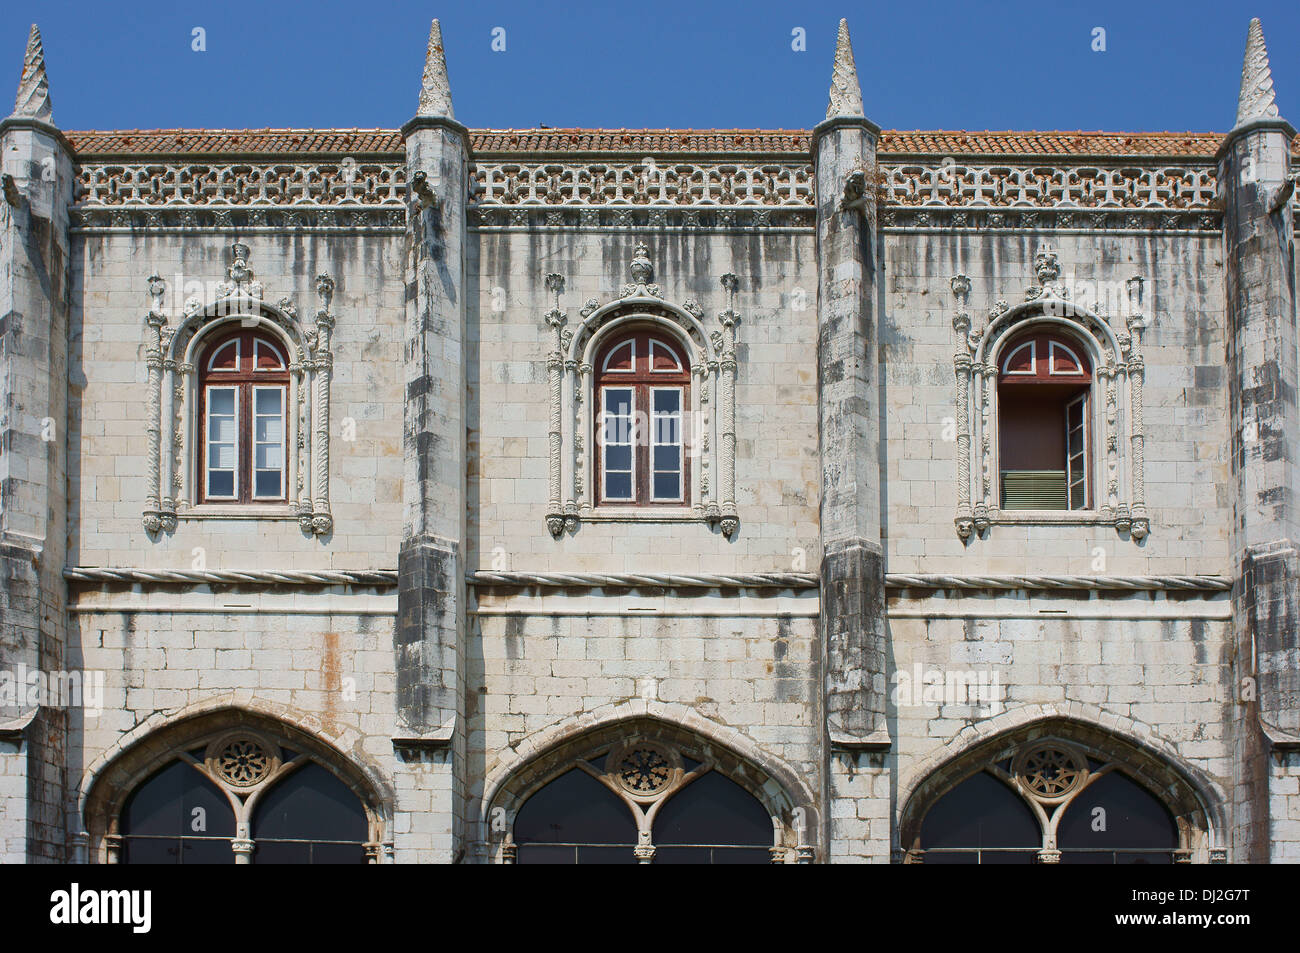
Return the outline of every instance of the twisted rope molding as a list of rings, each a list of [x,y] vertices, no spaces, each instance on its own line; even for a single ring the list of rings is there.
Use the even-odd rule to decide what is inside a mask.
[[[819,586],[818,574],[789,572],[720,574],[642,573],[562,573],[477,571],[466,575],[470,586],[526,586],[560,588],[634,587],[645,586],[668,588],[749,588],[810,589]],[[886,574],[887,589],[1018,590],[1112,590],[1229,592],[1232,580],[1211,576],[961,575],[944,574]],[[272,570],[230,571],[198,570],[154,570],[119,568],[71,567],[64,570],[65,579],[76,582],[265,584],[397,586],[397,570],[344,571]]]
[[[215,583],[235,584],[240,583],[306,585],[328,585],[345,584],[389,587],[397,585],[397,570],[352,571],[262,570],[240,571],[190,570],[147,570],[143,569],[71,567],[64,570],[64,579],[77,582],[172,583]]]
[[[788,572],[777,573],[701,574],[657,573],[548,573],[479,571],[468,574],[467,580],[471,585],[482,586],[497,585],[559,587],[570,588],[651,586],[656,587],[676,587],[805,588],[817,588],[819,580],[817,574]]]
[[[1094,576],[1072,575],[995,575],[985,576],[929,574],[886,574],[886,587],[892,589],[918,588],[941,589],[1047,590],[1052,589],[1083,590],[1138,590],[1229,591],[1232,586],[1231,580],[1210,576]]]

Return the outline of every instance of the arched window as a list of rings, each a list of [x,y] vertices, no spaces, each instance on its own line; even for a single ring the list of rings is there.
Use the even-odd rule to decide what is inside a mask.
[[[763,804],[750,792],[705,763],[693,759],[672,745],[633,737],[573,762],[571,767],[530,795],[518,811],[512,829],[512,848],[517,863],[595,863],[744,864],[772,862],[773,822]]]
[[[286,446],[289,370],[283,346],[268,335],[251,330],[243,329],[215,339],[201,354],[199,395],[200,445],[197,479],[201,502],[283,502],[288,499]]]
[[[253,858],[254,864],[362,864],[366,862],[364,847],[367,837],[367,818],[358,797],[330,771],[316,763],[307,763],[271,788],[258,801],[252,817],[251,833],[257,846]]]
[[[1094,758],[1069,742],[1049,738],[1000,755],[952,787],[931,805],[921,820],[913,856],[925,863],[1022,863],[1043,862],[1123,864],[1170,864],[1182,854],[1179,827],[1167,806],[1126,773],[1123,765]]]
[[[177,752],[176,758],[138,785],[125,801],[117,822],[120,833],[119,862],[178,864],[361,864],[368,863],[371,820],[359,796],[333,772],[309,756],[256,733],[239,731],[216,736],[208,744]]]
[[[597,505],[644,506],[688,506],[689,450],[684,432],[689,408],[690,370],[678,344],[655,332],[639,331],[616,338],[597,353],[595,390],[596,414],[595,425]]]
[[[1001,484],[1001,508],[1009,510],[1087,510],[1093,508],[1091,373],[1086,350],[1075,340],[1060,334],[1032,331],[1013,340],[1002,351],[998,373],[998,443]]]
[[[181,761],[174,761],[141,784],[126,802],[121,816],[122,863],[155,864],[232,864],[236,861],[230,845],[236,833],[234,813],[225,793],[199,771]]]

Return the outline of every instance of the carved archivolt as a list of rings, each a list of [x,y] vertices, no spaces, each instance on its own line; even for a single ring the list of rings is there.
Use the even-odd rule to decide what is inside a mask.
[[[174,531],[178,516],[193,508],[197,497],[196,448],[199,434],[196,358],[203,340],[214,330],[234,323],[268,330],[282,341],[291,357],[286,449],[288,498],[304,532],[322,536],[333,529],[329,492],[329,407],[332,370],[331,334],[336,320],[329,311],[335,283],[328,275],[318,276],[316,289],[321,303],[310,329],[298,317],[296,308],[287,296],[273,306],[263,300],[263,287],[248,265],[249,246],[235,242],[227,281],[218,283],[214,300],[206,303],[195,297],[187,301],[179,324],[171,327],[164,309],[165,283],[159,276],[150,277],[149,290],[154,303],[145,320],[149,333],[145,359],[148,367],[147,418],[147,497],[142,521],[147,532]]]
[[[1096,373],[1092,386],[1093,430],[1100,437],[1090,465],[1096,502],[1092,510],[1066,512],[1072,520],[1113,526],[1140,542],[1150,531],[1144,488],[1144,439],[1142,393],[1145,367],[1141,352],[1141,334],[1146,325],[1141,309],[1142,278],[1128,280],[1125,316],[1107,317],[1099,304],[1092,311],[1070,301],[1056,252],[1045,245],[1036,256],[1037,285],[1026,290],[1023,302],[1013,307],[999,299],[980,327],[973,327],[970,313],[965,309],[972,283],[964,274],[950,279],[959,306],[952,323],[958,339],[954,362],[956,381],[957,505],[956,528],[963,541],[999,522],[1022,522],[1035,515],[1035,511],[1019,511],[1013,516],[999,510],[997,456],[998,372],[1001,347],[1030,325],[1064,328],[1085,345]]]
[[[596,514],[590,475],[596,447],[590,445],[594,438],[593,359],[600,342],[608,333],[641,325],[655,325],[681,342],[691,361],[691,425],[685,431],[696,466],[692,466],[688,516],[717,524],[729,538],[738,530],[735,484],[735,426],[736,326],[740,319],[733,305],[738,283],[734,274],[721,277],[730,305],[717,315],[719,329],[708,332],[703,323],[704,310],[692,300],[678,306],[664,302],[659,286],[651,282],[653,270],[645,243],[638,243],[631,267],[632,282],[624,286],[619,298],[603,305],[593,298],[580,310],[581,320],[574,328],[567,328],[567,312],[558,306],[565,282],[559,274],[546,276],[547,287],[555,297],[555,305],[543,318],[554,337],[547,360],[550,395],[548,529],[556,537]],[[677,518],[659,512],[660,518]]]

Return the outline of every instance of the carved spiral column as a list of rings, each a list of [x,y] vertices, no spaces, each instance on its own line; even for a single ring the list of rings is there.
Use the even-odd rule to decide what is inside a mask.
[[[593,369],[591,364],[583,362],[577,366],[577,377],[574,399],[575,430],[574,437],[574,474],[575,494],[580,513],[585,514],[590,512],[592,498],[585,480],[587,461],[587,436],[593,434],[591,405],[594,400],[587,400],[587,395],[591,394],[591,378]]]
[[[147,492],[142,523],[147,532],[153,533],[161,529],[161,482],[160,459],[161,423],[161,390],[163,366],[162,339],[161,333],[166,317],[152,310],[145,319],[151,333],[146,352],[147,375]]]
[[[1104,401],[1103,421],[1104,425],[1104,458],[1105,462],[1104,485],[1096,489],[1096,494],[1100,518],[1105,521],[1113,520],[1123,508],[1119,498],[1119,489],[1117,427],[1118,415],[1116,385],[1117,369],[1113,362],[1097,367],[1098,386]]]
[[[707,432],[708,420],[707,366],[701,361],[691,366],[693,385],[691,451],[692,459],[696,461],[692,474],[693,490],[691,497],[695,502],[695,512],[709,519],[709,462],[708,457],[709,441]]]
[[[729,308],[719,314],[718,319],[722,327],[722,344],[719,357],[720,376],[719,391],[721,432],[720,437],[719,473],[721,504],[721,528],[725,536],[731,538],[737,530],[739,521],[736,507],[735,476],[736,443],[735,420],[735,380],[737,368],[735,341],[735,328],[740,316],[734,311],[734,299],[739,279],[733,274],[726,274],[721,280],[731,299]]]
[[[1000,505],[993,495],[996,480],[992,470],[992,442],[994,438],[991,408],[992,392],[996,385],[997,370],[996,365],[985,363],[973,367],[977,384],[977,399],[979,403],[979,474],[980,496],[974,508],[974,527],[977,532],[982,532],[990,526],[989,510]]]
[[[721,520],[721,511],[718,504],[716,483],[710,463],[714,458],[714,428],[716,421],[716,408],[719,390],[719,365],[716,360],[708,362],[702,369],[702,408],[701,491],[704,504],[705,516],[709,523],[716,524]]]
[[[296,360],[292,358],[288,366],[289,374],[289,402],[286,411],[286,418],[288,423],[285,448],[287,469],[286,499],[302,514],[297,504],[302,484],[302,462],[300,458],[300,404],[303,393],[302,389],[303,367],[300,350],[296,350]]]
[[[193,419],[195,415],[195,387],[194,383],[195,365],[185,362],[177,365],[176,426],[173,450],[173,489],[178,506],[191,504],[195,498],[192,489],[195,466],[188,465],[187,448],[198,445],[193,436]]]
[[[545,315],[545,321],[554,333],[553,348],[547,359],[550,398],[549,443],[549,486],[546,520],[548,530],[554,538],[559,538],[565,527],[565,513],[561,498],[562,452],[562,378],[564,369],[563,352],[563,329],[568,317],[559,307],[559,298],[564,286],[564,278],[558,274],[548,274],[545,278],[546,287],[555,295],[556,306]]]
[[[1139,541],[1149,535],[1149,521],[1145,505],[1144,484],[1144,442],[1142,393],[1144,377],[1144,361],[1140,355],[1136,355],[1129,361],[1130,417],[1132,461],[1131,475],[1132,485],[1132,518],[1131,535]]]
[[[950,284],[959,304],[959,309],[953,320],[953,326],[959,338],[954,360],[957,388],[956,429],[956,445],[958,472],[958,511],[955,523],[958,535],[963,540],[969,539],[974,529],[973,513],[971,506],[971,476],[970,459],[971,445],[969,404],[972,363],[968,345],[970,326],[970,315],[964,308],[970,288],[970,280],[965,274],[952,277]]]
[[[326,274],[317,278],[317,290],[322,300],[322,307],[318,313],[316,321],[317,332],[316,381],[317,398],[315,412],[315,438],[314,442],[315,464],[313,495],[312,530],[317,535],[324,535],[332,530],[328,485],[329,463],[329,407],[332,372],[331,334],[336,321],[328,311],[334,288],[334,281]]]
[[[178,438],[180,412],[183,396],[179,380],[177,361],[166,357],[163,362],[162,388],[162,403],[160,424],[166,422],[160,433],[160,524],[163,531],[172,532],[176,526],[176,499],[179,487],[179,468],[183,463],[175,451]],[[163,353],[167,353],[170,343],[170,333],[165,331]]]

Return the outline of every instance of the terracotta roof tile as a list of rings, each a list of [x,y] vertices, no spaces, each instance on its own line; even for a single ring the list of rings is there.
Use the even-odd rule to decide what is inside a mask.
[[[403,149],[400,131],[388,129],[294,129],[216,130],[177,129],[167,130],[82,131],[65,133],[77,154],[82,157],[169,156],[400,155]],[[573,154],[667,155],[676,154],[808,156],[812,134],[806,130],[749,130],[574,129],[471,130],[471,146],[478,155]],[[1128,133],[1069,131],[885,131],[881,133],[880,152],[885,155],[1020,156],[1055,156],[1211,159],[1223,138],[1221,133]],[[1299,138],[1292,150],[1300,156]]]

